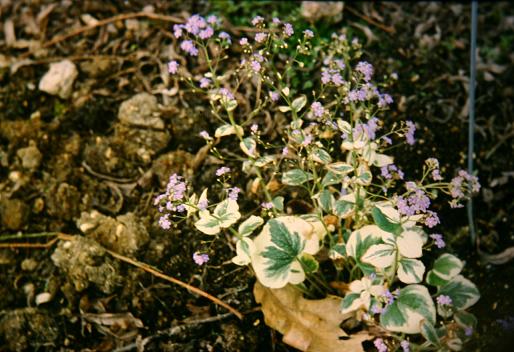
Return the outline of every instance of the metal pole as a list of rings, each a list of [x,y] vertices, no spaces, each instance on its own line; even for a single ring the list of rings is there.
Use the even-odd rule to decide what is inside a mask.
[[[477,20],[478,4],[476,0],[471,2],[471,34],[470,65],[469,97],[469,111],[468,134],[468,149],[467,166],[469,175],[473,173],[474,136],[475,122],[475,92],[476,70],[476,51],[477,29]],[[467,204],[467,213],[472,245],[476,245],[476,234],[473,216],[473,202],[470,197]]]

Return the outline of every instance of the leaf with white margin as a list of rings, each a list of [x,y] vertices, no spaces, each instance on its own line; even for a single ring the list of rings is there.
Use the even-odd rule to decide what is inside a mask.
[[[328,213],[331,211],[335,203],[335,199],[331,192],[327,189],[323,189],[321,192],[313,196],[314,199],[317,199],[322,210]]]
[[[251,263],[251,255],[255,250],[255,246],[252,240],[248,238],[243,238],[236,243],[236,251],[237,255],[232,258],[232,262],[237,265],[243,266]]]
[[[256,229],[264,223],[264,221],[261,217],[252,215],[242,223],[239,226],[238,231],[241,236],[248,236]]]
[[[252,137],[248,137],[243,139],[240,143],[240,147],[243,152],[247,155],[251,157],[257,157],[258,155],[256,147],[256,142]]]
[[[314,148],[309,155],[309,156],[312,160],[321,164],[329,164],[332,160],[331,156],[330,155],[325,149],[321,148]]]
[[[367,225],[357,230],[353,231],[348,239],[346,246],[346,251],[348,255],[354,257],[356,260],[360,260],[361,256],[366,252],[371,245],[377,244],[381,241],[382,237],[385,232],[383,231],[375,225]]]
[[[275,161],[276,159],[276,157],[271,155],[265,155],[267,156],[263,156],[257,159],[254,164],[257,167],[262,167],[266,165]]]
[[[221,228],[220,229],[219,221],[215,218],[208,212],[203,212],[200,214],[200,218],[196,223],[195,221],[195,226],[197,229],[205,234],[210,235],[214,235],[220,232]]]
[[[421,333],[424,338],[431,344],[436,347],[440,347],[440,340],[436,330],[433,324],[430,323],[425,320],[423,320],[421,327]]]
[[[331,171],[328,171],[323,178],[321,183],[323,187],[340,183],[343,181],[344,177],[343,175],[337,174]]]
[[[410,334],[416,334],[421,332],[421,323],[423,319],[431,324],[435,324],[436,318],[436,311],[434,303],[427,288],[421,285],[413,284],[415,285],[409,285],[401,289],[395,301],[384,310],[380,316],[380,323],[386,329],[393,332],[398,332]]]
[[[346,175],[350,173],[354,170],[353,166],[347,163],[343,162],[335,162],[327,165],[326,164],[326,168],[334,173],[341,175]]]
[[[450,281],[462,271],[464,264],[460,259],[455,256],[451,254],[445,253],[436,260],[433,265],[433,269],[429,271],[426,278],[426,282],[431,285],[436,286],[442,286]]]
[[[399,262],[398,270],[397,274],[400,281],[404,283],[409,284],[418,283],[422,281],[425,270],[425,266],[421,261],[416,259],[412,259],[402,258]]]
[[[441,295],[446,295],[451,298],[453,307],[462,310],[466,309],[475,304],[480,298],[480,294],[475,284],[461,275],[457,275],[449,282],[444,286],[439,289],[438,294]]]
[[[336,122],[337,122],[338,128],[343,132],[349,134],[352,132],[352,128],[349,122],[343,120],[339,118]]]
[[[307,102],[307,97],[304,95],[299,96],[301,97],[296,98],[292,101],[291,106],[293,111],[298,112],[305,106]]]
[[[239,207],[237,201],[230,199],[226,199],[218,204],[214,210],[213,214],[217,219],[221,228],[227,228],[231,226],[239,220],[241,216],[239,212]]]
[[[408,230],[401,233],[396,240],[397,245],[400,253],[403,257],[410,258],[418,258],[422,256],[423,239],[418,232]]]
[[[391,208],[383,207],[378,207],[376,206],[372,208],[371,213],[375,224],[379,227],[384,231],[395,234],[399,234],[402,230],[402,228],[398,221],[400,220],[394,220],[387,215],[384,211],[389,212],[387,213],[392,213]]]
[[[374,158],[372,162],[373,165],[379,167],[383,167],[388,165],[393,164],[394,160],[393,158],[387,155],[378,153],[375,153]]]
[[[362,300],[360,298],[360,293],[355,293],[351,292],[353,293],[348,293],[343,299],[341,305],[341,313],[343,314],[354,311],[361,307],[363,304]]]
[[[279,106],[278,108],[280,112],[284,113],[289,111],[292,109],[288,106]]]
[[[243,135],[244,131],[242,127],[238,125],[225,124],[217,128],[215,132],[215,137],[219,138],[233,134]]]
[[[282,183],[292,186],[297,186],[302,184],[308,181],[313,179],[313,175],[300,169],[294,169],[284,173],[282,177]]]
[[[194,194],[189,198],[187,203],[184,203],[184,207],[185,207],[187,213],[187,217],[189,217],[193,215],[197,211],[197,207],[192,205],[192,204],[196,205],[197,204],[196,199],[197,198],[196,194]]]
[[[302,282],[305,278],[305,274],[298,257],[303,253],[314,255],[319,251],[320,238],[322,234],[318,233],[323,225],[318,226],[303,219],[297,216],[282,216],[268,221],[264,226],[260,234],[254,239],[255,251],[252,255],[252,265],[258,279],[264,286],[272,288],[279,288],[283,287],[288,283],[297,284]]]
[[[384,215],[391,221],[397,223],[399,223],[401,219],[400,214],[396,208],[391,202],[387,201],[381,201],[375,203],[375,207],[377,207],[382,213]]]
[[[396,258],[396,249],[393,245],[387,244],[377,244],[371,246],[362,257],[361,260],[366,263],[368,263],[378,268],[386,268],[392,265]]]

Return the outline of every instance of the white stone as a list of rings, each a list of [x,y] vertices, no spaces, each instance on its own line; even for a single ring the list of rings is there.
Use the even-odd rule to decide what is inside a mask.
[[[66,99],[71,95],[74,81],[78,75],[77,67],[69,60],[64,60],[60,62],[50,64],[50,69],[43,77],[39,83],[39,88],[40,90],[52,95],[57,95],[61,98]]]

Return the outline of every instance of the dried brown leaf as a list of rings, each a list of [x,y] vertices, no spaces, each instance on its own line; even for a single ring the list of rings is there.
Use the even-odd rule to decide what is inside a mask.
[[[364,332],[353,335],[347,335],[339,326],[342,321],[350,316],[350,314],[340,314],[340,298],[333,296],[318,300],[309,300],[302,297],[302,293],[290,285],[280,289],[270,289],[256,282],[254,289],[254,295],[257,302],[261,303],[265,321],[267,325],[283,334],[283,342],[302,351],[319,352],[355,352],[364,351],[362,341],[370,339],[370,335]]]

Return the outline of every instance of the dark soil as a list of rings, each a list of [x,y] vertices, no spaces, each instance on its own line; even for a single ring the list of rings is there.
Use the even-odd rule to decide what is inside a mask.
[[[119,223],[139,233],[131,249],[124,254],[160,269],[165,273],[215,295],[245,314],[241,322],[204,298],[110,257],[95,241],[82,243],[64,262],[54,259],[58,250],[68,253],[62,242],[43,248],[9,248],[8,243],[42,244],[50,238],[13,239],[0,244],[0,350],[103,351],[136,349],[145,340],[145,351],[293,351],[281,342],[281,336],[267,327],[251,293],[255,279],[247,271],[231,264],[232,251],[223,239],[208,241],[186,224],[167,232],[157,227],[158,213],[152,199],[162,191],[169,175],[175,172],[188,176],[199,190],[214,182],[216,166],[207,160],[196,170],[195,157],[204,143],[197,133],[204,129],[212,130],[207,105],[192,94],[180,92],[170,96],[161,93],[168,83],[161,70],[176,42],[171,35],[170,22],[145,18],[117,21],[45,46],[60,35],[84,25],[79,16],[90,15],[98,20],[140,11],[150,3],[155,14],[179,17],[194,13],[208,14],[213,11],[226,18],[233,26],[246,25],[255,14],[275,15],[306,27],[299,14],[299,5],[292,2],[250,2],[112,1],[6,1],[0,3],[0,165],[0,236],[55,232],[78,235],[86,233],[79,219],[95,210],[109,218],[111,227],[92,237],[108,249],[129,248],[110,239]],[[398,72],[398,84],[388,88],[396,103],[389,117],[391,121],[410,119],[417,123],[420,139],[416,146],[397,154],[398,163],[410,178],[415,178],[425,157],[437,157],[448,176],[466,165],[467,141],[467,98],[469,67],[470,6],[464,4],[355,3],[346,6],[341,23],[317,22],[320,35],[326,37],[345,25],[365,42],[370,40],[358,25],[368,27],[376,38],[364,46],[366,59],[375,65],[378,76]],[[475,222],[482,252],[499,253],[514,245],[514,152],[513,87],[514,9],[507,3],[479,4],[477,111],[475,163],[483,189],[475,199]],[[510,351],[514,338],[514,270],[511,261],[501,265],[485,264],[471,244],[465,209],[452,210],[442,201],[435,205],[443,222],[436,231],[444,234],[451,249],[467,262],[466,275],[478,285],[482,298],[471,310],[478,317],[480,325],[473,341],[464,351]],[[136,128],[120,124],[117,116],[120,103],[143,91],[155,95],[161,105],[160,117],[166,127],[162,130]],[[52,63],[68,58],[79,70],[70,99],[61,99],[38,90],[38,83]],[[193,252],[206,249],[212,256],[207,266],[198,267],[192,261]],[[17,43],[8,45],[7,22],[12,21]],[[395,29],[391,34],[372,24],[369,19]],[[247,181],[237,177],[243,190]],[[46,297],[47,301],[37,306],[36,301]],[[74,269],[75,261],[85,265]],[[129,213],[130,220],[119,216]]]

